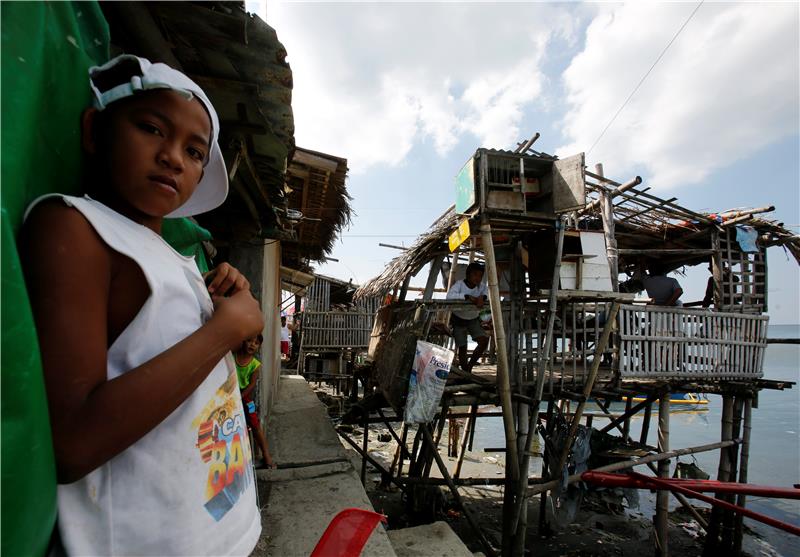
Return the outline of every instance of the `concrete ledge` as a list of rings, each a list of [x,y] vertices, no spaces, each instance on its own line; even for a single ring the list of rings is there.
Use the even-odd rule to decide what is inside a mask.
[[[347,455],[338,437],[331,424],[326,410],[303,377],[296,375],[280,376],[278,391],[267,427],[266,434],[272,456],[279,467],[296,467],[347,460]]]
[[[337,462],[282,469],[264,469],[256,471],[257,477],[259,481],[273,482],[272,483],[328,476],[333,474],[351,471],[353,469],[350,461],[335,461]]]
[[[473,557],[473,554],[455,533],[447,523],[440,521],[431,524],[389,531],[388,536],[398,557]]]

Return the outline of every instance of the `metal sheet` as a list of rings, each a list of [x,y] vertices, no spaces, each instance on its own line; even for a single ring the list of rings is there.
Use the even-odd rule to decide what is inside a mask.
[[[585,155],[582,153],[554,162],[552,167],[553,187],[552,191],[553,209],[556,211],[586,204],[585,185]]]

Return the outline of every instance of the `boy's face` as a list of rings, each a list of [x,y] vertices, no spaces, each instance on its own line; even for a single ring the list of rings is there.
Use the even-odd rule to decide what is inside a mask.
[[[252,355],[256,354],[259,348],[260,343],[257,337],[255,337],[245,341],[244,345],[245,351],[248,355]]]
[[[204,163],[208,156],[211,133],[210,119],[201,103],[195,98],[189,100],[174,91],[160,90],[134,96],[113,110],[110,123],[110,145],[105,147],[109,155],[108,166],[114,193],[123,201],[141,213],[153,217],[163,217],[181,206],[189,199],[203,175]]]
[[[483,276],[483,272],[479,270],[472,270],[468,273],[467,278],[468,282],[473,285],[477,285],[481,283]]]

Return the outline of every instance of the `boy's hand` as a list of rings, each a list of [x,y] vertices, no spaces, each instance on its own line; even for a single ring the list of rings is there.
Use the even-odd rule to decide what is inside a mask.
[[[257,300],[253,297],[247,288],[236,292],[229,297],[217,296],[211,296],[215,307],[215,312],[212,319],[220,324],[225,330],[231,332],[233,347],[237,347],[240,343],[259,334],[264,328],[264,319]]]
[[[250,291],[250,284],[246,277],[234,267],[227,263],[222,263],[212,270],[202,275],[208,286],[208,291],[210,295],[225,296],[230,296],[244,290]]]

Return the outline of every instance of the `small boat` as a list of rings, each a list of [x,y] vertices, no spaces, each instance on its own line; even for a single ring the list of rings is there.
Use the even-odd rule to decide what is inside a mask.
[[[709,401],[705,398],[701,398],[697,393],[670,393],[670,404],[693,405],[707,405]],[[646,397],[642,395],[635,395],[631,401],[637,403],[646,401]],[[627,401],[628,397],[623,397],[623,400]]]

